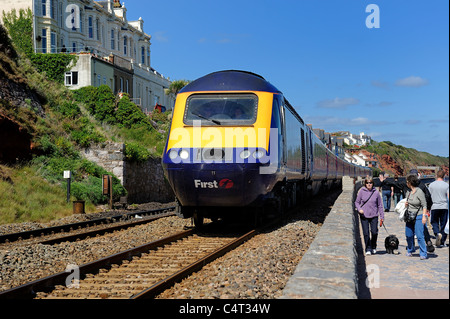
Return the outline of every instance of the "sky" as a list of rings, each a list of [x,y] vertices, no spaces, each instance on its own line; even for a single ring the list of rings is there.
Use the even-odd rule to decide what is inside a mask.
[[[250,71],[259,74],[278,88],[305,121],[315,128],[321,128],[328,132],[349,131],[354,134],[363,132],[376,141],[390,141],[396,144],[441,156],[449,157],[449,0],[395,0],[214,0],[126,0],[128,21],[138,20],[140,16],[144,21],[144,32],[151,35],[151,66],[171,80],[194,80],[212,72],[233,69]]]

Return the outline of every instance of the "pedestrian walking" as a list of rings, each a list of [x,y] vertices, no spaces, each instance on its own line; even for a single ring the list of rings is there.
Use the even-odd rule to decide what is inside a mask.
[[[405,204],[409,212],[415,214],[415,218],[411,221],[407,221],[405,227],[405,233],[407,244],[407,251],[406,256],[410,257],[415,250],[414,240],[414,236],[416,236],[418,241],[420,251],[419,252],[421,261],[427,259],[427,249],[424,232],[425,227],[427,220],[427,204],[424,192],[419,187],[420,181],[416,175],[412,174],[407,176],[406,181],[407,185],[411,190],[406,193],[407,200]]]
[[[363,232],[365,247],[365,254],[367,255],[376,254],[378,231],[378,220],[380,217],[380,227],[384,220],[384,213],[382,201],[380,194],[376,189],[372,177],[367,177],[365,180],[364,185],[358,193],[355,203],[355,207],[359,213],[360,220]]]
[[[432,204],[431,194],[430,193],[427,186],[419,179],[420,174],[418,173],[417,169],[411,169],[409,174],[416,176],[419,182],[418,186],[422,191],[424,193],[427,204],[427,217],[429,217]],[[381,185],[387,184],[387,185],[395,187],[399,187],[405,195],[408,191],[412,190],[408,186],[406,182],[396,181],[390,181],[386,179],[380,175],[380,179]],[[432,242],[428,229],[426,225],[424,225],[424,234],[427,247],[427,250],[429,253],[434,252],[435,248]]]
[[[403,192],[402,189],[395,184],[391,187],[393,187],[393,191],[394,207],[398,204],[398,202],[404,198]],[[399,175],[394,175],[394,183],[398,182]]]
[[[385,212],[389,212],[390,211],[391,201],[391,197],[393,194],[394,187],[386,184],[381,184],[380,189],[380,190],[382,194],[384,210]],[[385,174],[382,176],[386,179],[388,176],[388,174]]]
[[[445,172],[444,170],[439,170],[436,175],[436,180],[429,185],[429,189],[431,196],[432,200],[431,215],[431,225],[434,233],[436,237],[436,241],[435,243],[436,247],[441,247],[445,243],[447,236],[444,230],[448,217],[449,184],[444,182]]]

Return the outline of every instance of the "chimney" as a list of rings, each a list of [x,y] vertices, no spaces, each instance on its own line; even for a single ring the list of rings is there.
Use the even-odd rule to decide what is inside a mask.
[[[112,14],[114,12],[113,8],[113,4],[111,0],[107,0],[107,8],[108,12]]]

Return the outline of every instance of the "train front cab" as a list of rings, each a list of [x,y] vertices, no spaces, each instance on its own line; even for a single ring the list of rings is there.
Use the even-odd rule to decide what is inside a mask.
[[[279,113],[271,111],[275,94],[267,92],[187,92],[179,94],[176,101],[170,133],[163,157],[163,165],[166,176],[176,195],[179,205],[179,215],[186,217],[196,216],[216,218],[231,213],[233,207],[258,207],[263,203],[264,199],[282,178],[280,168],[280,146],[277,141],[281,134],[278,126],[280,121]],[[247,114],[245,119],[234,121],[229,113],[236,104],[254,103],[254,113]],[[215,104],[221,107],[220,112],[213,115],[202,115],[199,111],[205,111],[205,106]]]

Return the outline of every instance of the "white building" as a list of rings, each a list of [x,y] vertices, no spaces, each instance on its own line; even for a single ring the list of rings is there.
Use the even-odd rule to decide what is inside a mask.
[[[353,153],[345,153],[345,158],[348,162],[362,166],[371,167],[378,167],[378,162],[375,157],[375,155],[366,151],[359,151],[361,152]]]
[[[144,21],[140,18],[134,21],[128,21],[126,7],[117,0],[98,1],[88,0],[1,0],[1,9],[7,11],[31,8],[33,15],[33,41],[35,53],[49,53],[66,52],[79,55],[78,64],[66,76],[66,85],[73,89],[88,85],[98,86],[105,83],[110,86],[114,93],[126,92],[145,111],[151,110],[157,103],[165,106],[169,109],[173,107],[174,102],[173,98],[165,95],[163,90],[169,87],[170,80],[154,70],[151,66],[150,50],[151,44],[151,36],[145,33],[143,27]]]
[[[371,137],[364,134],[366,133],[362,132],[358,135],[357,134],[353,134],[347,131],[341,131],[337,133],[344,138],[344,142],[348,145],[352,145],[363,146],[367,144],[370,144],[371,140]]]

